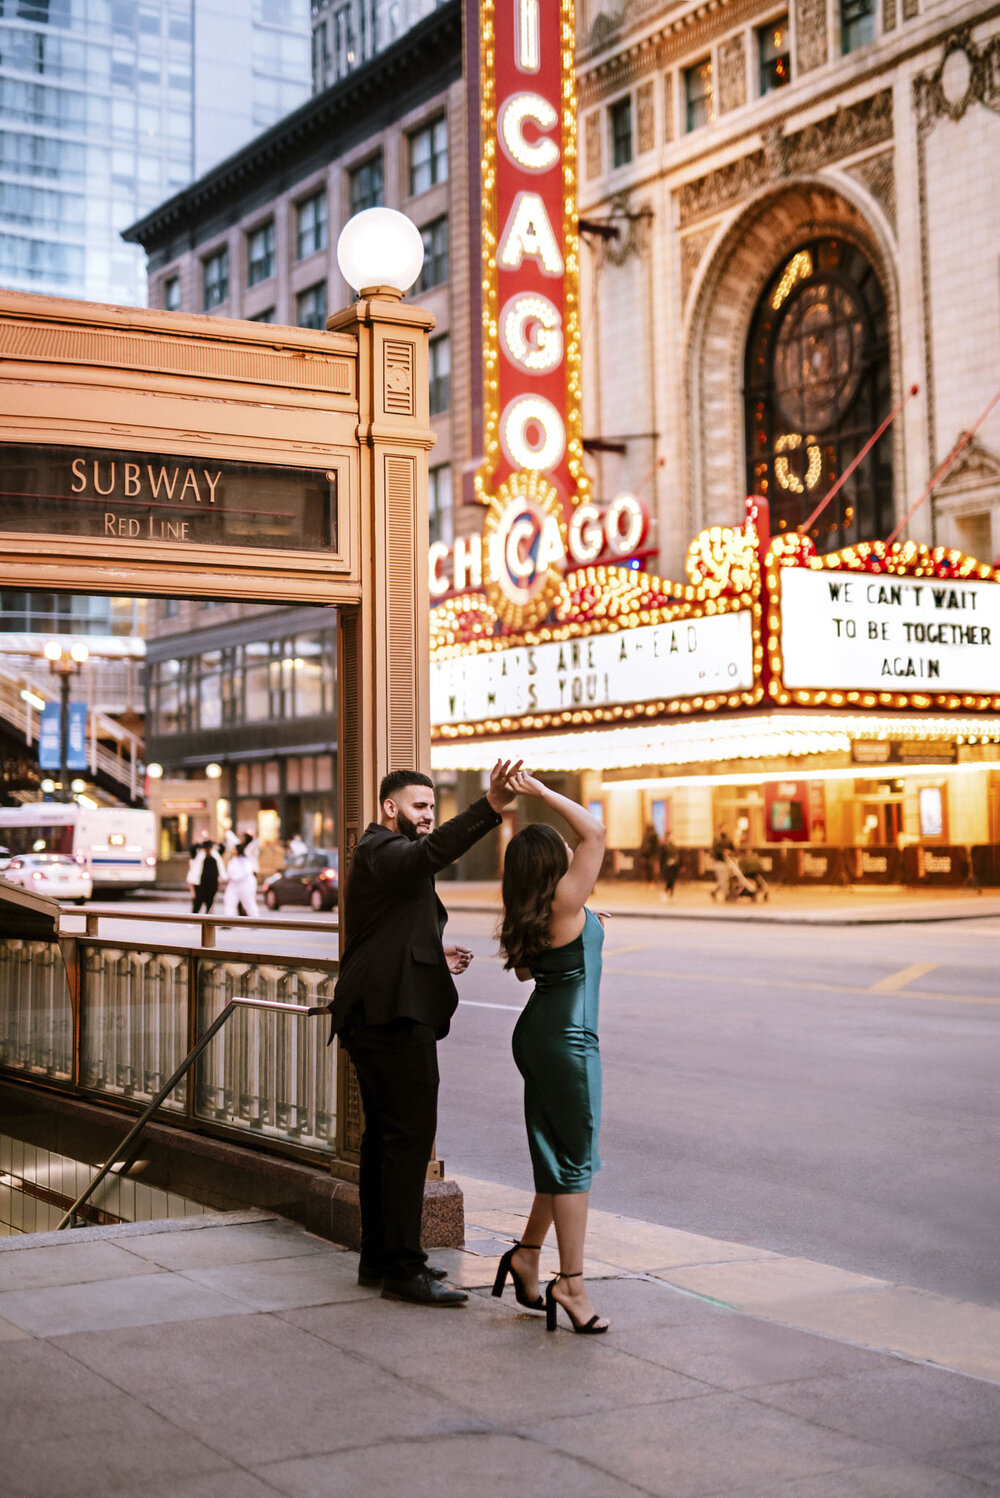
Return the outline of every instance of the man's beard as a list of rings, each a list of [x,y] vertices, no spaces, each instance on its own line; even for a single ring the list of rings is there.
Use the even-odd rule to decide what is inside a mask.
[[[419,838],[427,835],[426,832],[420,830],[414,822],[410,820],[402,810],[397,810],[396,820],[397,824],[397,831],[411,841],[415,841]]]

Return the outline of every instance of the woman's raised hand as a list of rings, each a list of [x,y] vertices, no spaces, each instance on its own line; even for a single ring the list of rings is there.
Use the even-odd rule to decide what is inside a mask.
[[[546,787],[527,770],[520,770],[510,775],[507,782],[509,789],[515,794],[541,798],[545,793]]]

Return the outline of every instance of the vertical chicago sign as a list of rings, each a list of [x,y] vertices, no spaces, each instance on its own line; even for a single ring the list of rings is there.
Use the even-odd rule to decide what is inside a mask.
[[[568,545],[568,519],[590,496],[581,441],[578,230],[576,215],[576,121],[573,0],[483,0],[480,11],[483,154],[483,315],[485,394],[485,461],[476,479],[477,494],[488,507],[484,538],[484,583],[499,618],[517,630],[545,618],[558,589]]]

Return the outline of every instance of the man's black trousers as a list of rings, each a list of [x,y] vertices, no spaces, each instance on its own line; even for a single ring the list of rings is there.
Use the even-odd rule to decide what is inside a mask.
[[[421,1246],[421,1228],[426,1171],[435,1139],[437,1120],[438,1069],[434,1028],[408,1019],[381,1026],[352,1026],[340,1037],[357,1071],[365,1117],[360,1166],[361,1262],[365,1269],[396,1278],[408,1278],[424,1267],[427,1258]]]

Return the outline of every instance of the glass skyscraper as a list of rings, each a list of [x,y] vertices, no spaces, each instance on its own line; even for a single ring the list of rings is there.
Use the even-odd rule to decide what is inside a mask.
[[[128,305],[146,304],[144,255],[140,247],[122,242],[119,232],[310,97],[310,0],[0,0],[0,287]]]

